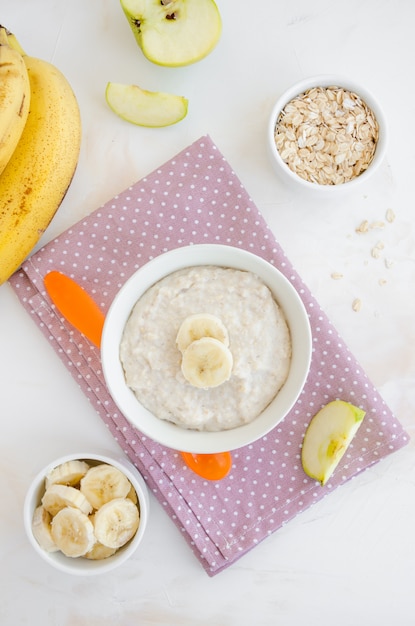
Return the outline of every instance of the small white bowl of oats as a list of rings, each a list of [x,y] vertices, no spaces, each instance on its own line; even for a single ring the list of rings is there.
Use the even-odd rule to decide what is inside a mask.
[[[384,158],[387,146],[387,126],[384,113],[377,99],[364,87],[347,78],[331,75],[321,75],[307,78],[294,84],[279,97],[272,110],[267,131],[269,152],[276,172],[285,181],[305,190],[315,190],[333,193],[337,190],[348,191],[367,180],[378,169]]]

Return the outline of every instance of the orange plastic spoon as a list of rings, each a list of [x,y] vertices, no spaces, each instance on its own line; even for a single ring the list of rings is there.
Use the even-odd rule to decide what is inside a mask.
[[[56,307],[65,319],[100,349],[105,316],[91,296],[78,284],[73,279],[58,271],[51,271],[44,278],[44,283],[46,290]],[[230,471],[232,464],[232,458],[230,452],[207,454],[180,452],[187,466],[200,476],[209,480],[218,480],[225,477]]]

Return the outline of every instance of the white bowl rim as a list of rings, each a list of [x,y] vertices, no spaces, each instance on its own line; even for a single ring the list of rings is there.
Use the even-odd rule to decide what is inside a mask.
[[[101,343],[102,368],[108,389],[116,405],[130,423],[143,435],[167,447],[185,452],[202,453],[218,453],[240,448],[264,436],[284,418],[296,402],[302,390],[309,372],[312,347],[310,322],[303,303],[295,288],[280,270],[258,255],[240,248],[221,244],[193,244],[170,250],[152,259],[135,272],[126,282],[115,297],[106,316]],[[198,265],[216,265],[249,270],[260,275],[268,286],[270,282],[278,288],[278,300],[283,310],[287,312],[291,329],[293,346],[292,367],[287,381],[276,397],[260,415],[250,423],[227,431],[209,432],[187,430],[156,417],[141,405],[133,393],[126,385],[122,366],[119,357],[119,345],[125,324],[136,301],[146,290],[161,278],[177,270]],[[279,419],[274,419],[277,411]]]
[[[346,76],[333,74],[319,74],[304,78],[291,85],[278,97],[272,108],[267,128],[267,137],[268,149],[275,166],[281,174],[304,189],[322,192],[329,194],[352,190],[356,186],[367,180],[374,172],[384,159],[387,149],[389,137],[388,126],[384,110],[372,91],[360,83]],[[379,124],[379,138],[373,160],[367,169],[358,176],[347,182],[337,185],[323,185],[311,182],[301,178],[283,161],[275,144],[274,135],[275,126],[280,112],[289,101],[309,89],[318,86],[326,87],[333,86],[344,87],[360,96],[372,110]]]
[[[51,461],[36,474],[32,480],[26,494],[23,509],[23,521],[26,534],[34,550],[48,563],[60,571],[71,574],[83,576],[88,576],[105,573],[118,567],[128,559],[136,550],[142,541],[148,522],[150,502],[147,486],[142,476],[129,460],[122,456],[106,451],[99,452],[81,451],[79,452],[66,454]],[[32,532],[32,519],[35,508],[40,502],[40,495],[44,488],[44,481],[47,474],[50,470],[64,462],[77,459],[86,460],[111,464],[124,473],[133,485],[138,497],[140,509],[140,525],[133,539],[124,547],[118,550],[114,555],[102,560],[90,560],[82,558],[70,558],[59,552],[47,552],[39,545]]]

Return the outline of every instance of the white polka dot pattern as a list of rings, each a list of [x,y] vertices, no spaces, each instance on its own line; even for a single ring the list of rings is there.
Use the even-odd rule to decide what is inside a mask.
[[[209,137],[202,137],[174,158],[68,230],[31,257],[10,281],[18,296],[88,397],[121,447],[141,472],[159,501],[176,524],[210,576],[219,572],[299,513],[353,476],[405,444],[408,437],[339,336],[284,254],[255,205],[231,168]],[[154,256],[181,245],[212,242],[242,247],[261,256],[277,266],[288,277],[302,297],[310,318],[313,335],[313,353],[311,371],[300,398],[285,420],[264,438],[251,445],[233,452],[233,467],[229,476],[218,482],[203,481],[186,467],[177,452],[163,447],[142,436],[117,410],[104,384],[98,350],[57,315],[44,291],[43,276],[52,269],[60,270],[77,280],[106,311],[117,291],[132,273]],[[302,439],[309,420],[323,404],[338,397],[367,409],[365,421],[330,483],[323,488],[305,476],[301,467],[300,454]]]

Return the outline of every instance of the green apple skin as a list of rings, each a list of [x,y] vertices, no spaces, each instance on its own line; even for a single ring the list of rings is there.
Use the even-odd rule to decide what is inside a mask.
[[[188,100],[184,97],[162,92],[153,92],[142,89],[136,85],[128,85],[110,82],[107,85],[105,94],[106,100],[111,109],[120,117],[129,122],[140,126],[149,127],[165,127],[176,123],[180,121],[187,115],[188,107]]]
[[[301,456],[303,469],[308,476],[317,480],[324,486],[332,475],[362,423],[365,414],[364,410],[349,403],[341,400],[334,400],[323,407],[311,420],[306,431],[303,442]]]
[[[222,22],[218,8],[213,0],[120,0],[122,8],[137,42],[146,58],[156,64],[168,67],[176,67],[188,65],[196,62],[207,56],[214,48],[218,42],[222,31]]]

